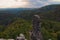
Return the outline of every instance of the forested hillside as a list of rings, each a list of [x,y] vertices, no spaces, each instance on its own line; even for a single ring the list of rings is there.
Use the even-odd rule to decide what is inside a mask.
[[[31,23],[30,23],[27,21],[23,19],[17,18],[19,19],[15,19],[15,21],[10,24],[5,27],[7,28],[2,28],[2,26],[0,26],[1,30],[0,28],[1,32],[0,33],[0,38],[5,38],[6,39],[10,38],[14,38],[14,39],[21,33],[25,34],[27,39],[28,37],[29,39],[28,35],[29,36],[28,32],[29,34],[29,29],[30,31],[32,27]],[[3,29],[4,29],[4,30],[3,31]]]
[[[36,14],[41,15],[39,16],[43,19],[47,19],[56,21],[60,21],[60,5],[49,5],[41,8],[39,8],[35,10],[36,9],[32,10],[27,10],[22,12],[18,12],[18,16],[26,19],[32,19],[32,16]]]
[[[41,27],[41,31],[43,35],[44,39],[45,40],[47,40],[51,38],[53,40],[60,40],[60,7],[59,9],[60,5],[49,5],[41,8],[29,10],[18,11],[16,15],[16,12],[15,14],[11,12],[10,13],[8,12],[4,13],[4,12],[1,13],[0,11],[0,38],[8,38],[6,39],[10,38],[14,38],[14,39],[21,33],[23,33],[26,37],[28,40],[29,40],[30,36],[29,38],[29,31],[32,30],[32,16],[36,14],[40,16],[41,18],[41,24],[42,22]]]

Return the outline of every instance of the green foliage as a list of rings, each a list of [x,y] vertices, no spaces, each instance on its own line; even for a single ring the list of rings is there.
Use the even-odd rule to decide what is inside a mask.
[[[12,23],[8,25],[7,26],[4,30],[0,32],[0,38],[8,38],[6,39],[10,38],[14,38],[14,39],[21,33],[23,33],[28,40],[30,39],[29,35],[29,31],[32,30],[32,24],[30,20],[28,21],[27,21],[24,19],[16,18],[18,19],[14,19],[16,20]],[[47,20],[42,20],[42,24],[41,25],[42,29],[41,30],[44,40],[47,40],[51,38],[53,40],[58,40],[60,38],[59,34],[60,35],[59,31],[60,33],[60,22],[53,21]],[[1,29],[0,30],[1,30],[5,27],[0,26]]]
[[[41,30],[44,38],[44,40],[47,40],[51,38],[53,40],[58,40],[60,37],[59,33],[60,35],[60,33],[57,32],[60,31],[60,22],[58,22],[47,20],[42,20],[42,26],[41,24],[42,28]]]
[[[4,31],[0,33],[0,38],[15,38],[21,33],[25,34],[26,38],[29,39],[29,30],[30,30],[32,26],[26,21],[22,19],[17,19],[16,21],[9,25],[7,27]]]
[[[57,34],[57,39],[60,40],[60,31],[58,31]]]
[[[4,31],[5,27],[4,29],[4,26],[0,25],[0,32]]]
[[[31,10],[20,11],[16,14],[14,14],[10,13],[12,14],[4,13],[5,14],[1,13],[0,16],[0,20],[1,18],[0,23],[0,38],[8,38],[6,39],[10,38],[14,38],[14,39],[21,33],[23,33],[28,40],[29,40],[30,36],[29,38],[29,31],[32,30],[32,21],[31,23],[32,19],[31,21],[33,15],[37,14],[38,15],[41,17],[42,20],[41,29],[42,27],[41,31],[43,35],[44,40],[47,40],[51,38],[53,40],[60,40],[60,7],[59,9],[60,5],[55,6],[57,5],[50,5],[52,6],[48,6],[37,9]],[[53,9],[48,9],[51,7]],[[22,20],[22,18],[23,18],[23,19]]]

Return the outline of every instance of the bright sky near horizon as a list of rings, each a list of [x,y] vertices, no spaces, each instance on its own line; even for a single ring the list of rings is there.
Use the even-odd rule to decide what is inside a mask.
[[[46,5],[55,4],[60,4],[60,0],[0,0],[0,8],[20,8],[18,7],[23,8],[35,8],[38,7],[36,8],[41,7]]]

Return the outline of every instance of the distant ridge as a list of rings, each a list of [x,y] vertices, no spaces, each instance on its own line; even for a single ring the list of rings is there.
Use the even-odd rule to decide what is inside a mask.
[[[45,12],[55,10],[58,8],[59,9],[60,8],[60,4],[51,4],[53,5],[48,5],[37,9],[37,11],[40,10],[38,11]]]
[[[7,13],[11,13],[15,14],[20,11],[28,10],[32,10],[34,8],[0,8],[0,13],[4,13],[3,12]]]
[[[35,13],[38,12],[46,12],[54,10],[56,10],[57,7],[59,10],[60,4],[52,4],[54,5],[49,5],[39,8],[0,8],[0,13],[5,13],[3,12],[8,13],[12,14],[11,13],[15,14],[22,11],[29,10],[33,11],[34,9]]]

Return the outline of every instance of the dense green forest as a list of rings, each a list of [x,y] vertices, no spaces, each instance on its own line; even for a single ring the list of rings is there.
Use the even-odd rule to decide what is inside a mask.
[[[18,11],[17,14],[12,13],[10,14],[9,12],[3,13],[0,12],[0,38],[6,38],[4,39],[13,38],[15,39],[20,33],[23,33],[28,40],[29,40],[30,36],[29,38],[30,34],[29,36],[29,31],[32,30],[32,16],[36,14],[40,16],[41,18],[41,24],[42,22],[41,27],[41,31],[43,35],[44,40],[48,40],[50,38],[53,40],[60,40],[60,7],[59,9],[60,5],[49,5],[41,8],[29,10]]]

